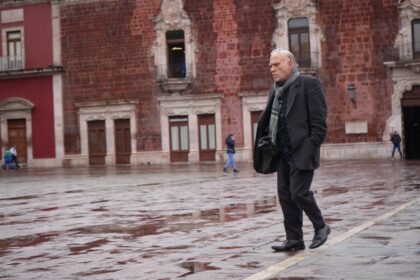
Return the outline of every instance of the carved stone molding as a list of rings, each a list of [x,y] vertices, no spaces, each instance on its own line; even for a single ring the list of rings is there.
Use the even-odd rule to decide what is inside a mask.
[[[411,71],[407,68],[393,68],[392,71],[392,78],[394,83],[393,92],[391,99],[391,109],[392,115],[388,118],[384,132],[382,138],[384,141],[388,141],[390,133],[395,130],[402,132],[402,110],[401,101],[405,93],[411,91],[414,86],[420,85],[420,77],[419,73],[415,73]]]
[[[209,109],[203,109],[193,110],[193,113],[197,115],[204,114],[213,114],[217,111],[213,108]]]
[[[115,120],[118,119],[130,119],[131,115],[130,117],[130,114],[114,114],[110,117]]]
[[[105,116],[103,115],[91,115],[87,117],[86,116],[85,121],[103,120],[105,120]]]
[[[294,18],[307,18],[309,22],[310,43],[311,63],[311,68],[319,68],[321,65],[321,41],[324,41],[324,36],[321,29],[316,20],[317,12],[316,0],[288,0],[272,5],[275,11],[277,22],[277,26],[273,34],[272,41],[272,46],[278,48],[289,49],[288,32],[288,20]]]
[[[161,86],[164,91],[171,93],[179,93],[184,91],[189,88],[192,84],[193,80],[190,78],[185,78],[167,79],[164,78],[159,81]]]
[[[196,41],[192,33],[192,25],[191,20],[184,9],[184,0],[162,0],[158,15],[153,20],[155,25],[156,35],[156,40],[152,46],[151,53],[154,57],[155,66],[157,70],[157,81],[160,83],[163,90],[169,92],[181,92],[187,89],[192,84],[192,80],[196,75],[196,65],[195,60],[197,49]],[[168,63],[166,37],[166,31],[184,30],[185,55],[186,75],[186,79],[168,79],[167,69]],[[182,80],[182,82],[176,81],[177,80]]]
[[[189,161],[198,161],[198,154],[195,156],[199,148],[198,116],[201,114],[214,114],[215,118],[216,140],[216,147],[217,151],[221,151],[223,149],[222,128],[222,124],[221,101],[223,97],[223,94],[213,93],[215,94],[197,95],[162,95],[157,98],[160,107],[162,144],[162,151],[166,153],[170,153],[170,140],[169,117],[176,116],[188,116],[188,131],[190,148]]]
[[[0,101],[0,112],[10,111],[14,111],[31,110],[35,107],[34,104],[27,100],[22,98],[18,98],[14,97],[15,98],[8,98]]]
[[[420,0],[406,0],[405,3],[400,4],[403,5],[403,4],[411,6],[413,9],[417,9],[417,11],[420,10]]]
[[[292,10],[296,10],[301,9],[306,5],[305,0],[285,0],[285,6]]]
[[[412,20],[420,18],[420,0],[407,0],[398,4],[399,11],[400,25],[400,29],[397,36],[395,40],[394,46],[399,49],[399,53],[400,59],[406,60],[408,59],[412,59],[412,53],[413,55],[412,46],[412,23],[411,25]]]

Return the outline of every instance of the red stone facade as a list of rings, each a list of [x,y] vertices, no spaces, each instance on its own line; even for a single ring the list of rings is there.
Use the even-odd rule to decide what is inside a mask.
[[[322,60],[323,66],[320,72],[320,78],[324,87],[329,107],[328,131],[327,142],[339,143],[354,142],[365,142],[380,141],[384,130],[386,119],[390,116],[391,105],[390,100],[392,89],[390,73],[383,62],[383,50],[388,46],[392,46],[398,31],[398,16],[395,1],[390,0],[376,1],[341,1],[327,0],[320,3],[320,23],[324,32],[325,38],[323,45]],[[344,122],[353,120],[368,120],[369,127],[368,134],[352,135],[345,135],[344,128]],[[347,88],[348,83],[354,83],[356,87],[356,104],[352,103],[348,97]]]
[[[158,14],[160,1],[94,1],[87,4],[69,4],[61,7],[61,16],[63,64],[66,68],[64,82],[66,153],[80,153],[77,115],[73,103],[82,101],[124,98],[141,100],[138,107],[138,150],[159,150],[160,144],[159,109],[155,97],[162,93],[155,80],[155,70],[150,52],[155,36],[152,18]],[[329,131],[327,141],[335,143],[374,141],[379,141],[382,136],[385,120],[389,115],[391,90],[389,72],[383,63],[382,50],[392,44],[398,30],[397,10],[393,0],[373,1],[341,1],[327,0],[320,1],[318,21],[326,38],[322,44],[322,66],[319,70],[319,76],[324,86],[329,108]],[[194,94],[223,93],[223,135],[232,132],[237,136],[239,147],[242,142],[242,119],[241,100],[237,93],[245,91],[265,91],[271,86],[271,80],[268,66],[268,57],[272,48],[271,39],[276,23],[271,0],[252,1],[216,0],[212,1],[186,0],[184,8],[192,20],[193,32],[198,42],[197,77],[189,93]],[[369,133],[362,135],[344,135],[344,121],[367,119],[369,124]],[[355,83],[357,103],[353,104],[348,98],[347,85],[351,82]]]
[[[140,100],[137,110],[138,124],[138,150],[155,150],[160,149],[160,140],[159,111],[155,97],[159,92],[158,86],[155,80],[155,71],[150,51],[155,35],[151,19],[157,14],[159,6],[158,1],[148,1],[137,7],[133,1],[95,1],[87,4],[78,3],[62,6],[60,10],[61,23],[62,61],[66,69],[63,79],[63,90],[65,130],[65,152],[71,154],[80,153],[80,139],[77,113],[75,103],[89,101],[124,99],[136,99]]]
[[[0,131],[1,136],[0,143],[0,155],[4,149],[13,145],[17,145],[18,158],[25,153],[23,161],[28,163],[41,159],[49,159],[54,160],[56,156],[56,149],[54,125],[53,79],[52,75],[56,72],[50,67],[53,63],[53,55],[51,6],[47,3],[35,3],[24,6],[10,6],[0,7],[0,55],[1,59],[0,78],[0,118],[1,122]],[[10,56],[7,38],[8,32],[20,32],[20,39],[21,53],[17,49],[18,54],[16,60]],[[14,120],[22,120],[27,132],[21,136],[12,138],[7,134],[11,132],[8,123]],[[32,108],[25,107],[30,105]]]

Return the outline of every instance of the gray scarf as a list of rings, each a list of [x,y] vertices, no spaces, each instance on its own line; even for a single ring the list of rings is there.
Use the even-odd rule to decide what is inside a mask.
[[[288,88],[296,79],[299,75],[300,74],[298,70],[294,69],[289,77],[285,83],[280,87],[275,83],[274,84],[274,91],[275,89],[274,96],[275,94],[274,99],[271,111],[271,114],[269,126],[269,136],[271,137],[271,141],[274,145],[276,141],[276,140],[278,125],[278,118],[280,114],[282,105],[282,98],[281,98],[284,93]]]

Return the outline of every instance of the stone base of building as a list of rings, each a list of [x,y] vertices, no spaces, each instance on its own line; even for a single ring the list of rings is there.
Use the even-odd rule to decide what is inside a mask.
[[[390,158],[392,149],[392,143],[388,142],[361,142],[359,143],[333,144],[323,144],[321,147],[321,159],[332,160],[340,160],[363,159],[375,159]]]
[[[321,159],[328,160],[342,160],[365,159],[381,159],[390,158],[393,145],[389,142],[372,142],[370,143],[362,142],[360,143],[332,144],[323,144],[321,148]],[[86,155],[65,155],[63,159],[31,159],[26,164],[22,164],[23,167],[76,167],[89,165],[89,157]],[[153,151],[155,152],[137,152],[132,154],[130,159],[131,165],[149,165],[170,164],[170,156],[168,152]],[[235,162],[247,162],[252,163],[252,150],[237,148],[235,156]],[[215,162],[226,162],[228,158],[226,151],[216,151]],[[106,165],[115,165],[115,156],[106,156]],[[194,153],[190,158],[189,163],[198,163],[198,153]],[[4,161],[0,161],[1,165]]]

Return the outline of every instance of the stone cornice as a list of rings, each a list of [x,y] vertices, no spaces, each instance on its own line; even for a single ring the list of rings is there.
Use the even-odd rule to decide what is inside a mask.
[[[215,99],[222,99],[224,95],[220,93],[216,93],[212,94],[207,94],[193,95],[189,95],[169,96],[161,96],[157,97],[157,100],[161,102],[170,101],[179,101],[196,100]]]
[[[45,76],[52,75],[65,72],[64,71],[64,67],[60,66],[51,66],[47,67],[40,68],[24,69],[12,70],[4,71],[0,71],[0,80],[24,78],[38,76]]]
[[[0,4],[0,8],[19,7],[33,4],[46,3],[51,2],[47,0],[2,0]]]
[[[111,100],[97,101],[93,101],[81,102],[75,103],[76,108],[95,107],[113,106],[122,105],[135,105],[139,103],[139,101],[137,100],[124,100],[121,99],[117,100]]]

